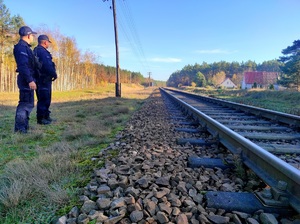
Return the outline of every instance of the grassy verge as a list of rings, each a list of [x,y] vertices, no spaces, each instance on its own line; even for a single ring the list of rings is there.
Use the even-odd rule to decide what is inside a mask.
[[[102,148],[106,148],[116,135],[124,126],[126,122],[134,111],[140,107],[153,90],[135,86],[122,86],[122,98],[114,98],[114,85],[106,85],[98,89],[64,92],[54,92],[53,97],[53,102],[51,107],[52,115],[56,120],[53,124],[45,126],[36,125],[35,110],[31,113],[30,130],[27,135],[13,134],[14,118],[18,95],[1,93],[0,100],[0,188],[0,223],[50,223],[56,216],[69,212],[71,207],[79,203],[78,196],[89,181],[92,169],[103,166],[103,162],[94,162],[93,157],[97,157]]]
[[[185,88],[184,90],[213,97],[216,97],[235,102],[254,106],[269,109],[300,116],[300,92],[286,91],[276,91],[255,89],[247,90],[236,90],[216,89],[218,90],[213,89],[193,88]]]

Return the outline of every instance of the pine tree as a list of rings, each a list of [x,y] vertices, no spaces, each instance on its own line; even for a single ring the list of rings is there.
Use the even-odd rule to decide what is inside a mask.
[[[299,91],[300,79],[300,40],[295,40],[292,46],[288,46],[288,47],[282,50],[282,54],[286,55],[281,57],[280,57],[279,61],[284,63],[284,64],[281,68],[283,72],[283,74],[279,82],[281,84],[288,87],[293,85],[296,86],[298,91]]]

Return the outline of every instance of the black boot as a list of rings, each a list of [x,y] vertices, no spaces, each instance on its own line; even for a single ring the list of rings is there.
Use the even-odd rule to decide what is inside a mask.
[[[41,118],[37,118],[37,123],[43,125],[47,125],[51,124],[51,121],[46,119],[47,118],[43,117]]]
[[[50,117],[51,116],[46,116],[45,119],[51,122],[55,122],[57,120]]]

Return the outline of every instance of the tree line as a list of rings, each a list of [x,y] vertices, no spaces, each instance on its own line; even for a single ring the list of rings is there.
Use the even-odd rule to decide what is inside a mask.
[[[254,61],[249,60],[249,61],[240,63],[238,62],[228,62],[222,61],[209,64],[205,62],[201,64],[196,63],[193,65],[187,65],[182,69],[172,73],[170,77],[167,81],[167,86],[175,87],[182,86],[195,86],[204,87],[208,85],[216,87],[227,77],[231,79],[237,86],[240,86],[243,78],[243,73],[247,71],[253,71],[276,72],[280,75],[277,83],[288,88],[297,88],[299,91],[300,81],[300,40],[295,40],[292,45],[282,50],[283,57],[282,55],[278,60],[271,60],[258,64]]]
[[[38,33],[42,33],[48,35],[52,43],[49,49],[53,57],[53,61],[55,62],[57,71],[59,77],[53,85],[53,89],[61,91],[85,88],[92,88],[104,83],[112,83],[116,82],[116,68],[111,66],[106,66],[97,62],[98,58],[93,52],[89,51],[82,52],[77,48],[76,40],[72,37],[63,36],[58,30],[51,30],[46,27],[40,27],[35,29]],[[16,65],[13,54],[13,48],[19,39],[18,29],[25,24],[23,18],[19,15],[15,16],[11,16],[9,10],[5,5],[2,0],[0,0],[0,92],[14,92],[18,90],[16,83]],[[143,77],[140,72],[134,72],[127,70],[120,69],[121,83],[132,83],[148,85],[149,80]],[[33,49],[37,44],[36,42],[32,44]]]
[[[240,63],[238,62],[228,62],[222,61],[209,64],[205,62],[201,64],[196,63],[193,65],[187,65],[181,70],[172,73],[170,77],[167,82],[167,86],[177,87],[182,85],[185,86],[194,86],[204,87],[210,85],[216,87],[226,78],[230,78],[238,87],[240,85],[245,71],[262,71],[277,72],[281,72],[280,67],[283,64],[276,60],[266,61],[258,65],[255,61],[250,61]]]

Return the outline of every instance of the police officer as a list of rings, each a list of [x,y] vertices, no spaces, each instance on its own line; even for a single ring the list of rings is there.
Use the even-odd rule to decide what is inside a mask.
[[[34,49],[34,53],[37,58],[41,64],[41,67],[39,77],[37,81],[37,100],[38,98],[37,105],[37,123],[44,125],[50,124],[53,121],[50,117],[50,112],[49,108],[51,103],[52,87],[52,81],[57,80],[57,75],[55,65],[53,61],[52,62],[52,57],[49,51],[47,50],[51,42],[47,35],[40,35],[38,38],[38,46]]]
[[[19,89],[19,102],[16,110],[14,131],[21,133],[27,133],[29,126],[29,117],[32,110],[34,106],[34,91],[37,88],[36,83],[35,70],[36,66],[35,59],[33,52],[30,47],[34,39],[34,35],[38,33],[33,31],[30,27],[26,26],[22,26],[19,30],[20,39],[18,43],[14,47],[13,52],[14,56],[17,66],[16,72],[18,72],[17,80],[17,84]]]

